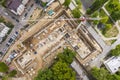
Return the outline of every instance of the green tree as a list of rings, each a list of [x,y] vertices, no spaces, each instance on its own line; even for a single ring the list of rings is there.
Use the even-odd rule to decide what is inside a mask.
[[[116,21],[120,19],[120,7],[118,11],[114,11],[111,13],[111,17]]]
[[[110,74],[106,69],[102,68],[99,68],[96,67],[92,68],[91,72],[94,77],[98,80],[111,80],[109,78],[113,79],[112,75],[110,75]],[[109,77],[108,78],[108,76],[109,76]]]
[[[89,9],[88,7],[88,11],[87,9],[86,14],[90,15],[91,14],[95,12],[97,10],[101,8],[104,4],[105,3],[109,0],[95,0],[95,1]]]
[[[80,0],[75,0],[75,1],[77,5],[81,5],[81,4]]]
[[[116,48],[111,50],[110,53],[112,56],[119,56],[120,54],[120,45],[117,45]]]
[[[11,77],[14,77],[17,73],[17,71],[15,70],[10,71],[8,66],[3,62],[0,62],[0,72],[4,73],[4,76],[2,76],[2,80],[7,80]]]
[[[4,62],[0,62],[0,72],[8,72],[9,68]]]
[[[109,17],[107,16],[103,17],[100,21],[100,22],[105,23],[108,21]]]
[[[112,26],[111,24],[106,24],[102,31],[102,33],[104,36],[107,32],[109,30],[113,27]]]
[[[120,19],[120,5],[119,0],[110,0],[108,4],[107,3],[106,8],[109,12],[111,17],[116,21]]]
[[[14,77],[17,73],[17,71],[16,70],[12,70],[8,75],[10,77]]]
[[[79,8],[74,8],[76,9],[72,10],[72,14],[74,17],[75,18],[80,18],[81,14]]]
[[[64,50],[62,53],[58,54],[58,59],[63,61],[64,62],[68,63],[66,64],[71,64],[73,60],[74,56],[75,58],[76,53],[73,51],[67,48],[65,49]]]
[[[51,70],[52,69],[45,69],[47,70],[42,70],[44,71],[40,70],[37,77],[35,77],[35,80],[53,80],[53,76],[54,78],[53,73]]]
[[[67,8],[68,7],[71,1],[72,0],[65,0],[64,4]]]
[[[4,76],[3,75],[2,80],[9,80],[8,76]]]
[[[94,77],[98,80],[120,80],[120,75],[118,74],[113,74],[113,75],[108,72],[105,68],[99,68],[95,67],[91,69],[91,72]]]
[[[113,77],[114,79],[112,80],[120,80],[120,75],[118,75],[114,74]]]
[[[54,80],[76,80],[75,77],[75,73],[65,62],[59,61],[54,65],[53,65],[52,69],[54,77]]]

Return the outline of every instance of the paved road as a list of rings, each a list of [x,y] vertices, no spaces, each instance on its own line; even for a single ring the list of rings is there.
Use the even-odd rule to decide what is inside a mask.
[[[0,45],[0,51],[4,51],[3,50],[5,47],[5,45],[12,35],[14,34],[15,30],[18,30],[20,26],[17,26],[18,22],[17,22],[13,19],[12,19],[10,15],[6,15],[5,12],[6,14],[6,9],[4,7],[0,6],[0,15],[7,19],[7,20],[12,22],[15,26],[12,30],[10,34],[11,35],[8,35],[7,39],[1,44]]]
[[[95,0],[81,0],[81,2],[85,10],[89,8]]]

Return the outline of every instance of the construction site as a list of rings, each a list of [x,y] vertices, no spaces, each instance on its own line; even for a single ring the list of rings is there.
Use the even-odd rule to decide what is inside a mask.
[[[31,33],[34,29],[33,30],[32,29],[33,27],[31,28],[21,36],[20,40],[17,43],[15,48],[13,49],[15,50],[10,52],[12,53],[19,54],[12,60],[11,67],[13,64],[18,71],[19,71],[20,75],[26,76],[31,78],[35,76],[39,70],[45,68],[45,67],[49,67],[57,56],[57,54],[63,51],[63,49],[67,47],[77,52],[76,58],[78,59],[80,63],[86,66],[87,66],[88,62],[96,57],[102,50],[95,40],[94,39],[86,29],[86,26],[82,25],[84,24],[78,25],[72,20],[62,20],[65,19],[70,18],[64,10],[61,10],[57,16],[53,17],[57,20],[52,20],[47,23],[44,25],[39,24],[39,29],[38,29],[36,25],[34,25],[34,28],[36,27],[38,30],[37,32]],[[23,38],[26,36],[28,36],[27,38]]]
[[[87,30],[86,28],[87,28],[84,24],[80,24],[76,23],[76,20],[72,19],[72,17],[64,10],[63,9],[59,10],[60,6],[58,5],[59,6],[55,5],[58,7],[54,7],[56,9],[53,9],[51,5],[49,8],[46,8],[49,10],[48,14],[43,17],[41,18],[43,19],[38,20],[37,23],[30,27],[26,30],[20,32],[21,34],[21,36],[14,44],[10,49],[8,52],[8,54],[4,57],[3,61],[5,62],[13,68],[17,70],[18,70],[18,76],[25,76],[29,79],[26,80],[29,80],[35,77],[39,70],[48,67],[53,63],[55,58],[56,58],[58,53],[62,52],[64,48],[68,48],[67,47],[73,50],[77,53],[76,58],[79,62],[85,66],[88,66],[89,61],[93,60],[94,58],[102,52],[102,50],[98,43],[96,42],[92,36]],[[57,2],[53,4],[58,4]],[[54,10],[50,10],[52,9]],[[54,11],[54,14],[53,12]]]

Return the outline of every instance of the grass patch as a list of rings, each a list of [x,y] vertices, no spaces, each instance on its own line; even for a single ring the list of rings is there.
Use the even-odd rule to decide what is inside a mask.
[[[112,44],[118,39],[113,39],[115,40],[111,40],[111,44]]]
[[[114,39],[114,40],[105,41],[107,45],[111,45],[118,39]]]
[[[116,37],[117,36],[119,32],[115,26],[113,28],[112,26],[108,28],[106,28],[107,26],[102,30],[101,30],[103,35],[108,38],[112,37]]]
[[[103,9],[100,9],[99,12],[99,16],[102,17],[106,17],[107,16],[105,12],[104,13]]]

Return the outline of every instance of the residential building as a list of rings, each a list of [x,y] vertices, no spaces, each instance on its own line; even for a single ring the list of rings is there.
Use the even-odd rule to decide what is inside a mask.
[[[115,72],[119,71],[120,65],[120,56],[118,57],[113,56],[113,57],[110,58],[104,62],[104,64],[106,67],[111,73],[112,74],[117,73]]]
[[[21,15],[24,11],[25,10],[25,6],[28,2],[30,0],[12,0],[8,1],[8,4],[7,5],[11,12],[12,12],[17,15]]]
[[[6,37],[4,36],[8,33],[9,29],[4,23],[0,23],[0,43],[2,41],[3,37]]]

